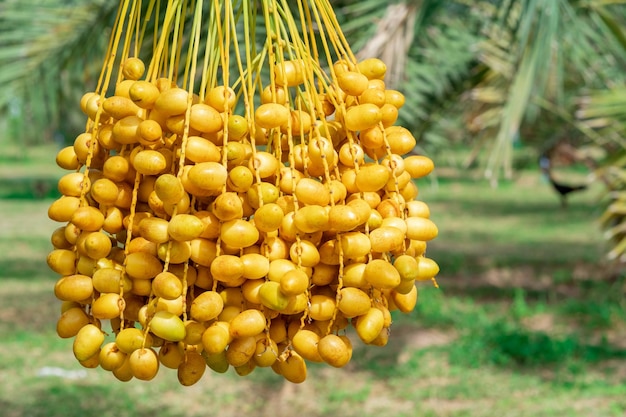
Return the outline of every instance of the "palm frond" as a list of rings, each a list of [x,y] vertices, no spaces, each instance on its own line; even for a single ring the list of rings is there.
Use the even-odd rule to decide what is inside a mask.
[[[384,60],[388,65],[387,88],[395,88],[405,93],[406,103],[400,110],[399,123],[411,129],[418,139],[435,147],[444,147],[443,138],[449,136],[440,128],[435,128],[446,112],[459,98],[463,89],[462,85],[469,76],[475,61],[475,46],[477,39],[474,34],[477,22],[467,18],[468,8],[459,2],[442,2],[434,0],[395,2],[388,4],[374,0],[364,0],[359,3],[346,1],[335,1],[336,11],[342,23],[342,29],[361,58],[375,56]]]
[[[411,51],[410,59],[407,66],[406,79],[402,89],[406,94],[407,103],[401,111],[401,122],[413,127],[419,138],[443,116],[441,111],[458,101],[467,86],[466,81],[471,78],[471,72],[476,62],[475,58],[474,47],[478,41],[476,37],[468,35],[462,28],[461,21],[450,17],[445,17],[437,27],[431,27],[421,39],[418,47]],[[437,51],[446,51],[445,55]]]
[[[50,0],[41,5],[39,1],[5,1],[0,6],[0,44],[4,45],[0,53],[0,114],[13,126],[14,140],[19,139],[21,143],[31,143],[49,139],[57,132],[65,130],[65,125],[73,125],[74,120],[61,118],[60,110],[72,103],[74,107],[84,91],[84,84],[92,82],[97,75],[102,64],[102,48],[106,46],[107,34],[106,30],[117,5],[105,0],[73,1]]]
[[[506,97],[504,104],[495,103],[491,106],[485,103],[484,97],[469,95],[473,102],[470,120],[482,120],[485,126],[494,126],[493,121],[487,121],[487,115],[497,120],[498,128],[495,134],[489,128],[480,134],[492,136],[485,174],[496,184],[502,172],[507,178],[512,175],[511,154],[524,123],[531,123],[539,117],[544,106],[537,104],[549,102],[554,108],[571,109],[575,104],[575,90],[581,91],[583,85],[590,87],[603,85],[602,81],[615,76],[622,79],[624,75],[614,75],[616,68],[611,63],[622,59],[617,52],[619,43],[616,39],[601,41],[601,34],[606,35],[611,32],[594,8],[584,8],[578,4],[563,0],[547,2],[533,0],[503,1],[496,2],[500,7],[491,8],[493,2],[478,2],[482,7],[474,7],[475,12],[492,13],[484,16],[486,40],[480,44],[479,58],[486,69],[483,79],[477,85],[490,91],[500,90],[499,96]],[[493,108],[500,108],[501,112],[494,112]],[[480,141],[478,146],[485,147]]]

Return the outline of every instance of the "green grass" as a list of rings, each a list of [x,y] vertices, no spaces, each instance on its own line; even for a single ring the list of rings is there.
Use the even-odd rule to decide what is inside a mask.
[[[0,188],[0,199],[32,199],[53,198],[59,195],[56,185],[57,180],[66,173],[54,164],[54,157],[59,149],[52,145],[47,146],[22,148],[18,150],[4,149],[3,156],[0,156],[0,177],[2,181]]]
[[[420,287],[420,300],[414,312],[404,315],[395,313],[389,345],[381,349],[356,343],[352,361],[346,368],[339,370],[316,364],[309,366],[309,379],[301,385],[288,384],[268,370],[258,369],[244,379],[231,372],[223,375],[207,372],[198,384],[187,389],[177,385],[175,372],[165,369],[150,383],[135,381],[120,383],[103,370],[83,370],[71,355],[71,340],[58,339],[54,330],[60,303],[53,296],[55,277],[45,263],[50,233],[58,226],[45,215],[53,193],[40,197],[13,188],[17,182],[40,176],[53,183],[62,174],[50,162],[50,152],[35,151],[19,162],[2,163],[1,175],[15,182],[0,182],[0,202],[0,332],[0,414],[7,417],[36,416],[118,416],[288,416],[417,416],[620,416],[626,414],[626,342],[626,310],[623,296],[626,280],[601,259],[604,250],[600,231],[594,223],[602,190],[592,189],[572,196],[567,210],[561,209],[557,198],[535,170],[523,171],[518,178],[494,190],[485,183],[471,179],[472,174],[442,169],[437,182],[419,182],[421,197],[428,203],[441,235],[429,244],[428,255],[440,263],[439,290],[426,283]],[[40,374],[47,367],[85,374],[80,380]]]

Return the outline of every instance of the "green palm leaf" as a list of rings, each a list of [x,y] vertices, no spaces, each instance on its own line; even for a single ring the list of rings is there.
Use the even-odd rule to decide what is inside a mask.
[[[547,2],[531,0],[497,2],[501,7],[492,9],[489,2],[474,2],[483,5],[482,9],[487,23],[483,29],[487,37],[480,47],[480,60],[487,69],[485,76],[478,84],[481,88],[501,89],[502,95],[506,98],[500,112],[489,114],[497,120],[497,131],[486,130],[478,134],[491,136],[486,168],[486,174],[495,184],[502,173],[509,178],[512,174],[512,151],[522,127],[527,123],[533,123],[540,118],[543,106],[539,103],[551,103],[552,107],[574,113],[576,90],[580,94],[583,85],[590,87],[603,85],[601,81],[616,75],[612,63],[615,58],[623,60],[623,50],[616,56],[615,42],[601,41],[599,33],[608,34],[607,25],[602,25],[603,29],[597,27],[598,22],[603,23],[596,10],[565,0]],[[478,96],[475,104],[483,112],[477,112],[477,116],[486,119],[485,114],[501,104],[488,105]],[[484,124],[488,126],[495,125],[492,121]]]
[[[6,1],[0,4],[0,45],[4,45],[0,51],[0,115],[10,127],[11,140],[24,144],[39,142],[50,138],[58,131],[73,131],[79,120],[65,119],[61,114],[61,110],[71,106],[75,107],[85,89],[84,84],[94,84],[102,64],[103,50],[106,46],[107,30],[116,8],[115,4],[106,0],[72,1],[50,0],[44,3],[31,1]]]

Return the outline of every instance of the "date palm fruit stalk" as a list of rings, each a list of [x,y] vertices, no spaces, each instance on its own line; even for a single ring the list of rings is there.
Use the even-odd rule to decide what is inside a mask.
[[[392,310],[410,313],[418,298],[416,283],[434,280],[439,266],[425,255],[427,242],[438,235],[427,205],[419,199],[414,179],[428,175],[434,165],[428,157],[408,154],[416,145],[411,132],[394,124],[405,97],[400,92],[384,88],[385,64],[376,58],[357,62],[340,29],[328,0],[298,0],[298,16],[292,15],[286,0],[243,1],[153,1],[122,0],[98,86],[83,96],[79,105],[87,117],[86,130],[56,156],[58,165],[70,172],[58,181],[62,196],[50,206],[48,216],[63,225],[53,232],[48,264],[59,275],[54,294],[64,302],[57,329],[61,337],[74,339],[74,355],[85,367],[103,367],[121,380],[155,378],[160,367],[176,368],[181,385],[196,384],[207,368],[220,373],[232,368],[243,377],[258,367],[268,367],[293,383],[305,381],[307,362],[323,362],[339,368],[351,361],[353,339],[381,347],[388,341]],[[112,331],[104,333],[101,322],[110,321]],[[156,20],[154,32],[145,29],[149,20]]]

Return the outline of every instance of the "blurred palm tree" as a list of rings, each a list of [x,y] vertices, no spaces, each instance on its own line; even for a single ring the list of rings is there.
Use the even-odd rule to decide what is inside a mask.
[[[513,171],[513,148],[520,144],[531,145],[539,153],[551,145],[554,139],[567,134],[604,144],[607,140],[594,133],[574,117],[581,96],[588,90],[623,84],[626,55],[621,29],[626,23],[626,1],[596,0],[581,1],[565,0],[459,0],[447,2],[432,0],[413,0],[384,4],[372,0],[335,2],[345,22],[343,28],[363,55],[383,57],[390,67],[391,81],[408,95],[403,120],[428,144],[450,145],[450,123],[462,123],[461,139],[475,148],[466,165],[472,164],[480,154],[487,154],[484,162],[485,174],[495,185],[502,174],[509,179]]]
[[[600,224],[604,229],[609,248],[607,255],[608,259],[621,263],[626,262],[626,86],[622,77],[607,81],[603,88],[589,91],[579,99],[579,106],[576,116],[580,124],[598,138],[602,142],[605,152],[595,172],[595,177],[606,185],[609,197],[604,203],[604,211],[600,219]],[[604,20],[612,32],[616,47],[626,51],[626,27],[615,22],[612,15],[605,10],[600,10],[600,18]],[[626,65],[622,62],[614,69],[623,72]]]
[[[404,91],[407,101],[400,114],[400,123],[412,129],[419,141],[420,151],[437,152],[459,143],[469,144],[474,148],[466,163],[483,162],[485,176],[495,185],[501,177],[510,178],[513,172],[513,148],[523,145],[533,150],[537,157],[564,135],[578,143],[595,145],[614,156],[625,152],[624,128],[626,121],[626,0],[399,0],[388,2],[376,0],[332,0],[333,7],[349,41],[360,57],[379,56],[388,64],[387,86]],[[83,117],[76,109],[81,95],[95,85],[118,4],[105,0],[3,0],[0,4],[0,122],[4,134],[0,141],[9,140],[22,145],[52,140],[55,135],[68,142],[82,129]],[[626,185],[626,172],[612,170],[611,182]],[[626,157],[605,163],[611,166],[626,167]],[[299,2],[288,0],[295,8]]]
[[[0,126],[3,133],[0,141],[20,147],[53,140],[62,137],[68,140],[85,124],[81,115],[73,111],[85,90],[84,85],[95,84],[101,67],[109,29],[116,7],[115,3],[105,0],[47,0],[43,2],[31,0],[5,0],[0,3]]]
[[[340,8],[346,22],[344,29],[366,55],[381,56],[391,67],[391,80],[407,94],[407,105],[404,109],[404,120],[426,144],[450,146],[453,138],[444,134],[460,131],[449,127],[462,123],[462,139],[474,147],[465,165],[469,165],[484,153],[484,174],[495,186],[502,175],[509,179],[513,173],[513,148],[522,145],[533,149],[536,157],[548,152],[564,139],[576,146],[588,148],[589,152],[579,152],[578,157],[592,164],[593,178],[603,182],[610,191],[601,220],[608,244],[607,258],[626,262],[626,70],[626,0],[491,0],[461,0],[446,2],[419,0],[383,5],[365,0],[357,3],[345,0]],[[374,14],[377,24],[368,26]]]
[[[436,0],[410,0],[387,2],[375,0],[333,0],[333,5],[347,37],[360,56],[379,56],[389,64],[388,85],[406,93],[407,103],[401,114],[402,123],[411,127],[425,145],[447,147],[453,140],[463,140],[475,145],[476,153],[487,151],[487,175],[496,180],[501,172],[511,175],[511,150],[526,122],[536,126],[543,110],[558,114],[574,114],[577,99],[584,89],[598,89],[623,81],[621,68],[626,60],[626,49],[615,30],[625,23],[625,0],[455,0],[447,2]],[[96,82],[117,4],[104,0],[47,0],[43,5],[36,1],[6,0],[0,4],[0,112],[19,126],[19,143],[31,143],[47,139],[54,131],[67,132],[65,125],[82,93]],[[548,136],[543,133],[541,138],[523,137],[525,143],[542,146]],[[562,124],[573,123],[573,117]]]

